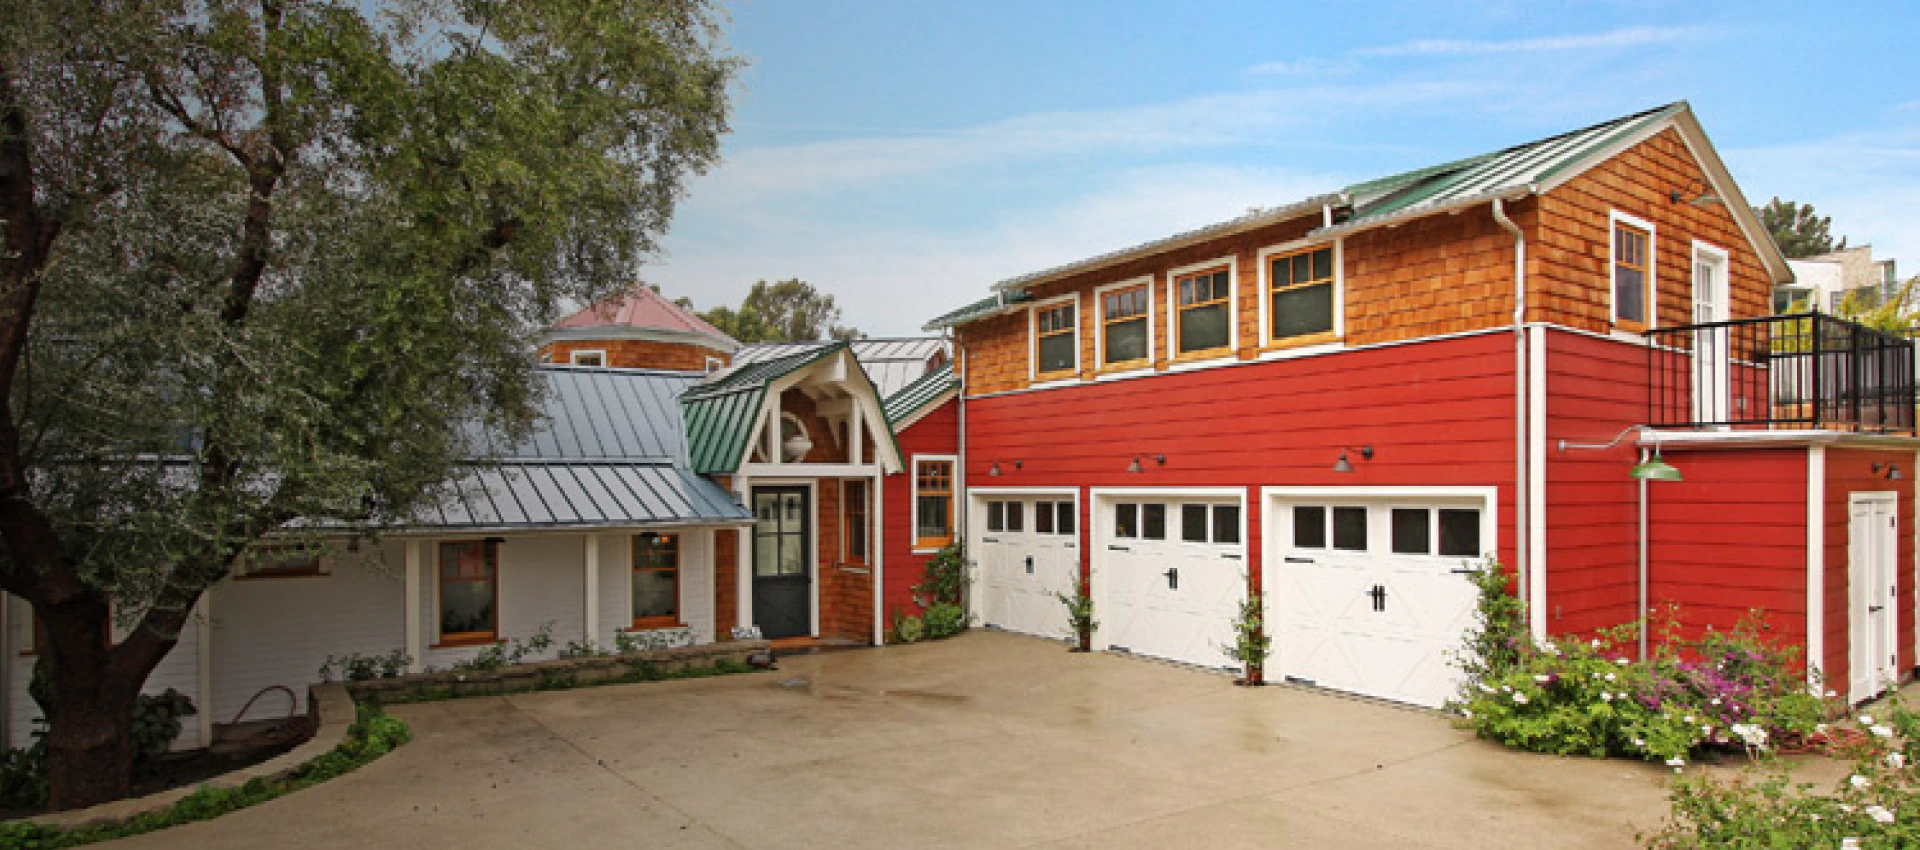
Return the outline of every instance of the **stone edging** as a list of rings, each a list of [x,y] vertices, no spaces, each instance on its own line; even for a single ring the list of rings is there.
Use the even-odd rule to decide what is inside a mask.
[[[222,788],[238,787],[254,779],[276,779],[286,776],[307,762],[336,748],[346,739],[347,731],[356,719],[355,705],[346,688],[337,682],[310,686],[308,699],[309,713],[316,721],[316,731],[309,739],[285,753],[257,764],[237,769],[192,785],[171,789],[142,797],[119,800],[86,808],[40,815],[28,819],[31,823],[68,830],[91,826],[123,822],[147,814],[165,810],[203,786]]]
[[[379,699],[399,702],[433,696],[477,696],[538,689],[544,681],[563,679],[573,684],[586,685],[622,679],[638,668],[651,667],[665,672],[714,665],[724,659],[746,664],[750,656],[771,650],[767,640],[745,640],[677,648],[650,650],[616,655],[583,657],[526,663],[488,671],[442,671],[344,683],[353,700]]]

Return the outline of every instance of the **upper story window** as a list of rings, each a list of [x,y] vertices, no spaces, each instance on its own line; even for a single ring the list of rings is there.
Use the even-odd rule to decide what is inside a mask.
[[[1332,246],[1322,246],[1269,258],[1269,341],[1274,342],[1297,342],[1331,335],[1335,329],[1335,274],[1334,250]]]
[[[1214,352],[1229,348],[1232,343],[1231,273],[1225,266],[1176,277],[1174,286],[1176,317],[1174,324],[1175,348],[1177,356]]]
[[[1078,337],[1075,302],[1070,300],[1052,305],[1038,305],[1033,309],[1035,377],[1040,379],[1068,377],[1077,369]]]
[[[1655,276],[1653,265],[1654,232],[1651,224],[1616,212],[1611,215],[1612,232],[1610,257],[1612,316],[1614,327],[1638,333],[1652,326],[1655,306],[1654,288]]]
[[[605,350],[577,350],[570,353],[570,365],[588,367],[605,367]]]
[[[1098,294],[1101,326],[1100,359],[1102,367],[1147,366],[1152,356],[1151,332],[1149,315],[1151,296],[1147,283],[1104,290]]]

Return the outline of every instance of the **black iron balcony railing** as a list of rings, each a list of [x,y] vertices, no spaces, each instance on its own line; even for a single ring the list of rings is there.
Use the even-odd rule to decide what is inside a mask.
[[[1805,428],[1911,435],[1915,430],[1915,342],[1818,312],[1689,325],[1648,331],[1649,424],[1658,427]]]

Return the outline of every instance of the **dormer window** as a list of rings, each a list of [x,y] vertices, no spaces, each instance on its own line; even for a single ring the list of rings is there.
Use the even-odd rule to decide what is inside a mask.
[[[1078,369],[1078,349],[1077,298],[1069,296],[1063,300],[1036,305],[1031,311],[1034,340],[1033,355],[1034,359],[1033,376],[1036,380],[1072,378]]]
[[[584,367],[605,367],[605,350],[577,350],[570,353],[569,365]]]
[[[1328,245],[1269,258],[1269,340],[1275,343],[1304,341],[1332,334],[1335,328],[1334,313],[1336,306],[1334,248]]]
[[[1232,341],[1231,281],[1229,267],[1222,266],[1177,277],[1174,284],[1176,311],[1174,330],[1176,354],[1182,356],[1211,353],[1229,348]]]
[[[1105,368],[1145,367],[1149,364],[1152,353],[1151,332],[1149,314],[1151,296],[1146,282],[1136,285],[1105,289],[1098,292],[1100,315],[1100,364]]]

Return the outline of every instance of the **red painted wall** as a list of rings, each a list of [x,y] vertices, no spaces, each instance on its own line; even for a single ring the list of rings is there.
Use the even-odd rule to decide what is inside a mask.
[[[1086,487],[1232,486],[1249,488],[1250,572],[1258,577],[1262,513],[1257,500],[1259,486],[1460,485],[1499,486],[1499,557],[1513,563],[1514,376],[1512,335],[1493,333],[1380,348],[971,399],[968,403],[968,481],[985,482],[989,465],[998,458],[1003,474],[993,486],[1060,486],[1081,488],[1082,505],[1089,503]],[[1331,469],[1343,446],[1372,445],[1377,453],[1371,461],[1350,453],[1353,474],[1334,473]],[[1136,455],[1146,455],[1143,474],[1125,471]],[[1091,521],[1082,515],[1083,570]],[[1164,467],[1154,462],[1156,453],[1167,457]]]
[[[1585,633],[1636,619],[1637,591],[1637,488],[1626,473],[1639,453],[1631,436],[1612,450],[1558,450],[1558,442],[1600,444],[1614,439],[1624,428],[1646,420],[1648,399],[1646,350],[1638,345],[1548,328],[1545,332],[1546,364],[1547,495],[1544,522],[1547,545],[1547,626],[1550,634]]]
[[[1896,647],[1900,661],[1898,668],[1904,671],[1914,666],[1915,565],[1914,486],[1913,472],[1916,455],[1911,451],[1887,451],[1833,448],[1826,451],[1824,630],[1824,671],[1828,687],[1845,695],[1849,678],[1849,497],[1854,492],[1890,491],[1897,492],[1898,550],[1895,568],[1900,594]],[[1905,474],[1903,480],[1892,482],[1870,468],[1875,463],[1897,463]]]
[[[928,555],[913,553],[913,455],[918,454],[956,455],[958,451],[958,399],[948,401],[897,435],[905,471],[887,476],[884,482],[884,527],[880,536],[884,552],[883,603],[886,621],[890,626],[896,612],[905,615],[917,614],[921,610],[913,603],[911,586],[920,582]],[[956,511],[964,511],[964,499],[956,497]]]
[[[1753,611],[1760,608],[1770,628],[1770,635],[1783,644],[1804,645],[1806,634],[1806,510],[1807,452],[1803,446],[1768,449],[1667,449],[1666,460],[1682,472],[1684,481],[1649,483],[1651,601],[1656,606],[1678,604],[1684,638],[1699,638],[1709,627],[1725,632]]]

